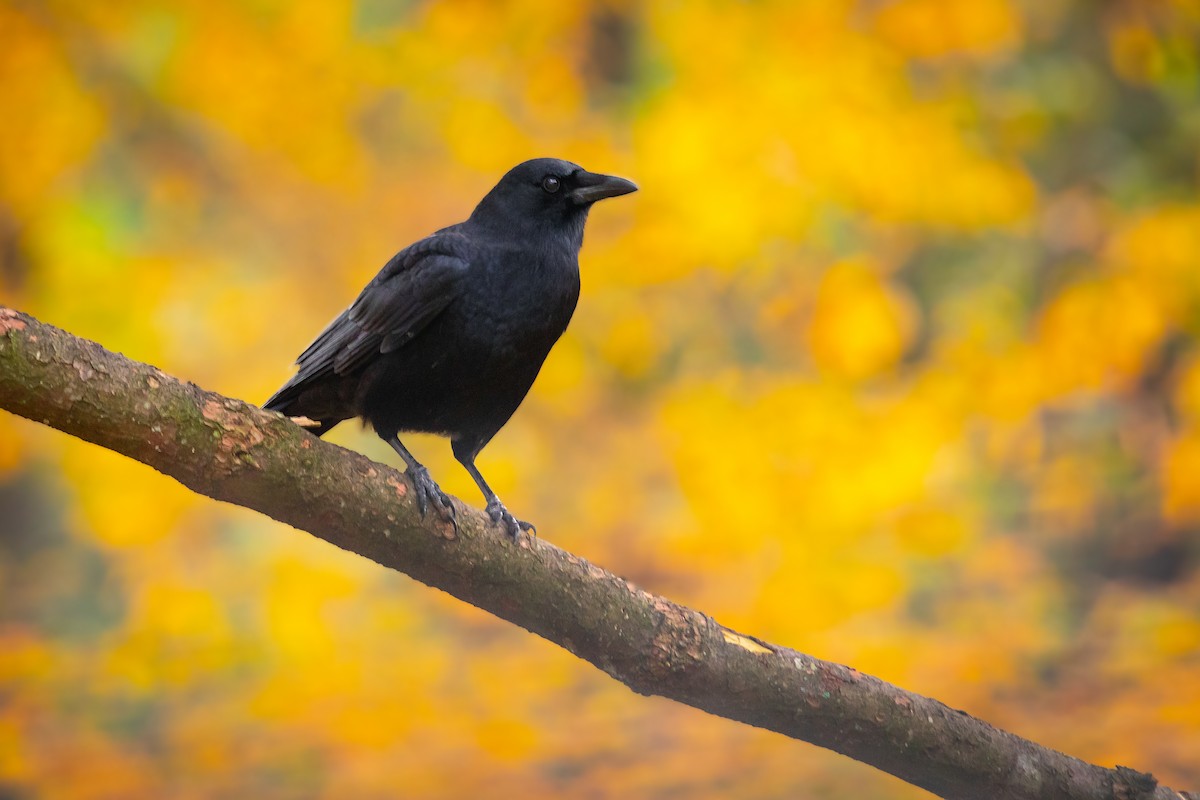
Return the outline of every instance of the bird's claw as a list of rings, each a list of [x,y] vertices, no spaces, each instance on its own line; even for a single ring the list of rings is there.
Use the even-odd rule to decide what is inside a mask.
[[[519,538],[521,532],[531,532],[536,536],[536,527],[531,523],[515,518],[499,500],[488,503],[486,510],[490,518],[494,524],[502,524],[511,538],[515,541]]]
[[[427,469],[421,467],[415,470],[410,468],[407,473],[413,484],[417,503],[420,514],[424,518],[430,505],[434,505],[438,510],[439,515],[443,520],[452,524],[457,531],[457,522],[455,510],[448,495],[433,481]]]

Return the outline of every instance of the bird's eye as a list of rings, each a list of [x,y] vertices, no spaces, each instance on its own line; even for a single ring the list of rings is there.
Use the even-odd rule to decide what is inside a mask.
[[[558,191],[560,187],[560,180],[554,176],[546,176],[542,182],[542,188],[548,193],[554,193]]]

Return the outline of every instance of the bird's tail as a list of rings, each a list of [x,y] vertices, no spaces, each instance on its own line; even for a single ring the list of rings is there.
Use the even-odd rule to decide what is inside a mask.
[[[311,421],[317,424],[308,424],[302,425],[305,429],[317,437],[321,437],[335,426],[343,420],[322,420],[320,421]]]
[[[319,438],[342,421],[344,417],[330,417],[319,414],[311,417],[312,411],[307,408],[307,403],[300,402],[301,398],[300,387],[289,382],[266,401],[261,407],[266,410],[277,411],[292,419]]]
[[[269,398],[261,407],[266,410],[276,411],[290,416],[291,407],[295,405],[299,394],[299,387],[295,385],[293,381],[289,381]]]

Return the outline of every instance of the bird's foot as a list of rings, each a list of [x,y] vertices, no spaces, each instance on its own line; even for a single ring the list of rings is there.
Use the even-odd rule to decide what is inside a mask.
[[[417,467],[410,467],[406,472],[413,484],[418,508],[423,519],[426,515],[428,508],[431,504],[437,509],[440,517],[445,521],[451,523],[457,532],[457,523],[455,510],[448,495],[435,483],[426,468],[418,465]]]
[[[497,499],[488,503],[486,511],[494,524],[502,524],[510,536],[514,541],[518,540],[521,532],[531,532],[536,536],[536,527],[531,523],[518,519],[509,512],[502,502]]]

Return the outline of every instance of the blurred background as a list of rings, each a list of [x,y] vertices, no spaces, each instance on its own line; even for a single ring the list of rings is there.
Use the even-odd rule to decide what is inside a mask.
[[[400,246],[465,216],[507,167],[550,154],[634,179],[642,191],[594,209],[583,254],[581,307],[524,405],[479,461],[500,496],[547,539],[740,630],[872,673],[1083,759],[1146,769],[1177,788],[1200,788],[1200,4],[1192,0],[806,0],[799,2],[269,2],[86,3],[0,2],[0,301],[213,390],[260,403],[291,374],[290,361]],[[826,751],[631,692],[561,650],[448,597],[247,511],[195,496],[143,466],[4,413],[0,426],[0,798],[609,797],[920,798],[922,791]],[[479,494],[442,439],[405,438],[445,488],[479,506]],[[330,438],[393,465],[398,460],[375,436],[348,422]]]

